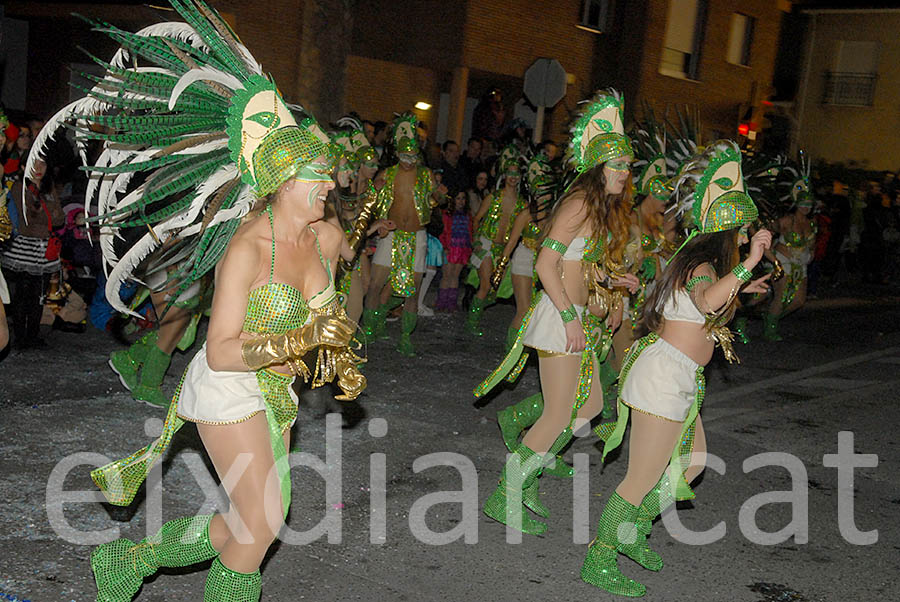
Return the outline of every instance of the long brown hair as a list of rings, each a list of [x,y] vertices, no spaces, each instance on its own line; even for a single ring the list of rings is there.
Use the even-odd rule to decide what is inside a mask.
[[[662,312],[663,307],[668,298],[678,290],[684,289],[685,283],[696,268],[705,263],[711,264],[719,279],[727,274],[737,262],[739,258],[737,241],[738,229],[698,235],[686,243],[665,268],[645,303],[642,319],[635,334],[639,337],[660,329],[663,323]]]
[[[609,194],[606,190],[606,180],[604,172],[605,162],[580,175],[573,183],[570,190],[562,200],[580,191],[584,194],[584,202],[591,225],[592,236],[602,240],[607,259],[617,264],[622,264],[625,247],[629,237],[630,215],[632,209],[631,196],[632,188],[628,183],[620,194]],[[559,202],[548,225],[544,230],[544,237],[549,233],[555,220],[557,211],[563,202]]]

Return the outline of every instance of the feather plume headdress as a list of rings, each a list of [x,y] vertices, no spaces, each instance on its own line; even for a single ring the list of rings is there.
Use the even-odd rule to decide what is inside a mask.
[[[730,140],[719,140],[709,145],[685,163],[680,170],[674,183],[674,204],[672,208],[688,227],[694,227],[698,233],[712,233],[736,228],[754,221],[758,215],[756,206],[746,191],[741,168],[741,153],[737,144]]]
[[[88,95],[64,107],[43,127],[26,166],[26,176],[33,173],[34,161],[45,153],[47,144],[62,126],[74,129],[77,148],[90,175],[86,198],[86,214],[93,199],[98,209],[90,219],[101,226],[100,243],[108,276],[106,294],[113,307],[128,312],[118,295],[122,283],[138,274],[178,265],[166,286],[179,285],[173,299],[216,265],[243,217],[258,198],[273,192],[302,167],[322,155],[333,161],[333,148],[310,115],[298,122],[273,83],[220,15],[201,0],[169,0],[184,22],[160,23],[132,33],[103,22],[89,21],[95,30],[109,36],[121,46],[109,62],[90,57],[107,71],[101,76],[83,75],[94,84],[90,89],[80,88]],[[132,245],[114,244],[122,228],[146,228],[149,230]],[[92,165],[88,165],[86,146],[92,139],[102,142],[102,150]]]
[[[620,93],[616,90],[609,88],[598,92],[589,100],[584,102],[582,110],[576,117],[571,129],[572,136],[568,151],[568,159],[578,173],[582,173],[600,164],[621,156],[633,157],[631,143],[624,131],[624,101]]]
[[[645,105],[643,119],[634,123],[631,136],[635,154],[635,160],[632,167],[635,190],[641,198],[651,195],[661,200],[667,200],[672,192],[668,185],[668,169],[666,153],[666,134],[664,124],[657,121],[650,107]]]

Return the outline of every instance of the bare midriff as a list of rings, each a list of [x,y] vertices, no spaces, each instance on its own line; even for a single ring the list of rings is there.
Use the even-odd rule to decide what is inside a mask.
[[[676,320],[665,320],[659,336],[699,365],[704,366],[710,362],[715,346],[715,342],[709,338],[705,325],[692,322]]]

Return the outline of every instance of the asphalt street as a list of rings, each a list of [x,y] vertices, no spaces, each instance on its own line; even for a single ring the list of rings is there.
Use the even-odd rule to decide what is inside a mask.
[[[625,473],[628,445],[603,465],[596,437],[577,438],[565,456],[582,469],[574,481],[544,476],[539,489],[551,514],[546,535],[508,544],[504,527],[482,515],[479,507],[495,485],[506,454],[497,426],[495,412],[537,390],[537,365],[528,365],[519,382],[476,407],[470,390],[498,363],[511,306],[496,306],[485,312],[486,335],[478,341],[462,332],[462,314],[421,318],[414,339],[419,357],[405,360],[385,341],[368,346],[368,389],[357,403],[333,406],[344,413],[327,420],[324,396],[304,394],[292,441],[298,462],[326,457],[326,431],[329,425],[330,492],[321,475],[302,465],[292,471],[293,500],[287,525],[293,531],[271,550],[263,567],[263,600],[409,600],[581,601],[616,599],[579,580],[579,570],[605,500]],[[707,369],[708,391],[702,414],[715,464],[696,487],[697,497],[655,525],[650,541],[666,562],[659,574],[650,572],[620,556],[622,571],[647,585],[649,601],[803,602],[896,600],[900,565],[900,327],[897,296],[883,291],[814,301],[783,324],[784,342],[763,342],[760,321],[751,322],[751,344],[737,346],[742,365],[711,364]],[[131,508],[115,508],[96,500],[89,477],[90,468],[145,446],[158,431],[164,412],[131,400],[105,362],[117,344],[106,334],[93,330],[82,335],[48,332],[49,350],[6,355],[0,362],[0,546],[0,599],[48,602],[94,600],[95,591],[88,559],[92,545],[119,535],[139,540],[161,521],[210,509],[212,502],[197,483],[210,484],[209,465],[193,425],[183,428],[161,468],[161,490],[142,491]],[[148,602],[200,600],[206,565],[166,571],[148,580],[136,600]],[[193,351],[176,356],[164,385],[171,392]],[[326,525],[331,531],[306,544],[304,533]],[[702,545],[688,534],[716,529]]]

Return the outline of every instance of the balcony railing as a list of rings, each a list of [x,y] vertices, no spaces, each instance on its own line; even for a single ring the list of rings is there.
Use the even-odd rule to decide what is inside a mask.
[[[872,106],[873,102],[877,74],[837,72],[826,71],[823,104],[845,106]]]

